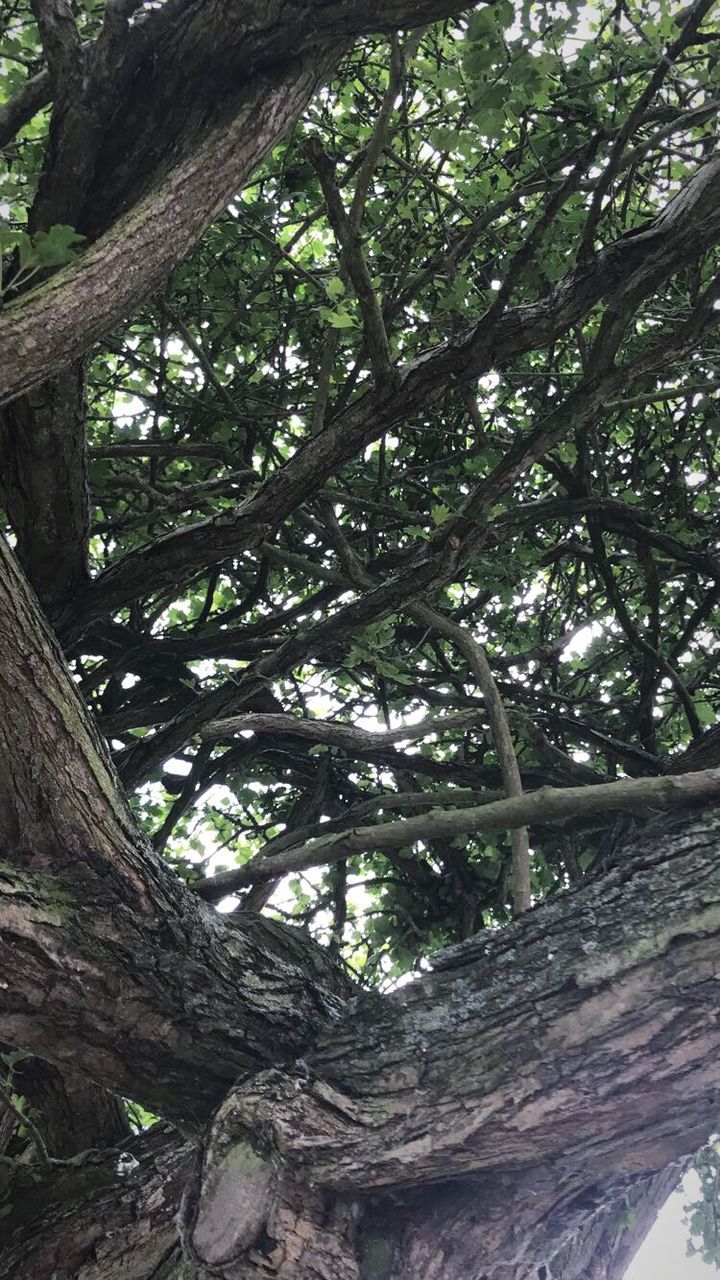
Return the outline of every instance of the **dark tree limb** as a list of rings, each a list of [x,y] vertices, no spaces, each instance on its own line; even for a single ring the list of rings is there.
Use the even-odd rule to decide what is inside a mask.
[[[89,1280],[101,1280],[121,1274],[129,1280],[148,1280],[148,1276],[178,1276],[182,1260],[175,1221],[193,1158],[193,1149],[167,1126],[157,1126],[149,1132],[103,1151],[88,1152],[84,1157],[63,1166],[55,1165],[49,1177],[42,1177],[34,1170],[18,1170],[12,1203],[12,1227],[3,1219],[0,1277],[32,1276],[36,1280],[68,1280],[81,1274]],[[174,1272],[160,1270],[166,1260],[174,1263]]]
[[[125,556],[98,578],[72,612],[90,622],[142,595],[182,581],[198,569],[261,543],[291,512],[313,495],[340,466],[395,423],[439,401],[453,380],[474,380],[489,368],[502,367],[513,357],[548,343],[582,319],[601,299],[610,297],[632,273],[641,272],[654,286],[715,242],[720,235],[720,157],[708,161],[653,222],[600,251],[593,260],[567,276],[544,301],[509,309],[500,318],[491,339],[481,326],[450,339],[402,370],[399,388],[387,395],[369,392],[331,422],[230,515],[199,522]],[[516,465],[512,450],[507,464]]]
[[[49,618],[55,618],[71,597],[83,591],[89,579],[87,561],[90,515],[86,468],[84,375],[82,366],[76,364],[0,412],[0,491],[16,538],[19,559]]]

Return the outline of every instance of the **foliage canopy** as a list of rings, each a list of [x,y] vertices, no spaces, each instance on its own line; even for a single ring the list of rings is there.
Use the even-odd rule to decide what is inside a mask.
[[[271,839],[328,820],[350,825],[358,805],[388,815],[406,792],[452,802],[448,789],[497,789],[501,784],[481,698],[461,656],[401,610],[384,609],[349,636],[343,621],[355,557],[376,583],[408,572],[457,520],[487,522],[479,548],[437,595],[437,604],[484,643],[510,718],[525,787],[656,773],[717,715],[717,350],[712,311],[693,344],[583,412],[580,395],[601,369],[609,329],[615,366],[636,363],[681,327],[713,277],[713,252],[692,259],[659,288],[592,306],[579,322],[467,384],[464,380],[371,435],[366,447],[315,485],[257,550],[179,572],[177,582],[157,593],[151,584],[73,648],[76,676],[118,755],[221,685],[251,687],[255,666],[293,636],[292,662],[264,682],[253,708],[381,730],[456,711],[478,712],[474,722],[403,745],[352,748],[309,742],[279,731],[250,734],[210,747],[191,738],[152,764],[135,806],[145,828],[187,878],[243,863]],[[639,233],[694,174],[713,145],[720,71],[706,44],[690,42],[645,104],[660,52],[679,32],[670,5],[592,8],[503,3],[398,40],[365,40],[344,58],[334,79],[162,291],[94,351],[88,382],[93,575],[170,531],[228,511],[291,458],[314,431],[369,394],[374,353],[306,142],[319,140],[338,191],[356,226],[395,368],[476,324],[507,286],[506,306],[543,299],[597,246]],[[480,834],[379,855],[292,877],[272,905],[332,938],[367,981],[400,974],[432,949],[508,918],[508,841]],[[24,222],[36,188],[46,122],[40,113],[2,154],[8,296],[32,265],[54,264],[46,231],[29,244]],[[533,832],[533,892],[540,897],[582,874],[604,846],[608,821],[590,817]],[[37,28],[22,4],[9,4],[1,47],[6,97],[41,63]],[[562,414],[561,432],[487,507],[482,490],[514,445]],[[96,35],[103,5],[87,3],[77,13],[83,39]],[[55,247],[72,249],[72,229],[55,228]]]
[[[363,39],[343,54],[330,81],[160,290],[94,347],[86,369],[87,478],[92,507],[87,579],[49,607],[79,685],[113,751],[143,829],[189,884],[327,833],[492,799],[505,786],[487,705],[464,651],[417,613],[428,602],[483,646],[506,712],[524,789],[570,786],[664,773],[719,717],[720,561],[717,544],[718,456],[717,231],[698,191],[712,170],[720,95],[720,66],[707,3],[686,20],[669,3],[516,4],[504,0],[413,32]],[[227,875],[202,890],[226,909],[253,907],[302,924],[335,949],[364,985],[387,984],[422,966],[430,953],[512,916],[511,838],[502,831],[443,837],[430,827],[428,838],[398,849],[373,849],[237,892]],[[45,225],[32,216],[46,155],[49,110],[44,104],[0,150],[2,300],[7,309],[79,255],[94,234],[89,214]],[[612,852],[618,820],[584,812],[530,827],[532,891],[536,901],[595,871]],[[0,7],[0,111],[45,64],[33,5],[7,0]],[[97,0],[71,6],[82,41],[98,38],[105,6]],[[7,528],[34,583],[33,564],[5,471]],[[252,530],[232,543],[246,508]],[[681,221],[696,199],[699,223]]]

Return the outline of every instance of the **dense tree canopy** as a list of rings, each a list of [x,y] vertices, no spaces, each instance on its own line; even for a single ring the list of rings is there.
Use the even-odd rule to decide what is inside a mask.
[[[460,953],[474,963],[487,944],[532,949],[588,912],[610,950],[642,914],[660,922],[682,896],[672,873],[623,890],[638,828],[664,807],[704,798],[697,829],[717,830],[720,613],[718,320],[720,38],[710,0],[602,3],[282,3],[205,0],[4,0],[0,5],[0,486],[8,544],[0,578],[2,856],[23,875],[52,868],[82,914],[62,926],[62,956],[40,933],[56,908],[42,883],[13,880],[11,897],[32,903],[34,925],[3,917],[11,960],[22,974],[0,1017],[6,1064],[4,1151],[36,1162],[30,1182],[47,1209],[47,1160],[121,1140],[124,1122],[101,1085],[170,1120],[192,1138],[236,1078],[303,1055],[352,990],[387,993],[450,945],[433,986],[419,979],[408,1009],[453,983]],[[709,1047],[702,1042],[702,1090],[649,1155],[576,1172],[573,1193],[634,1172],[654,1180],[622,1189],[626,1234],[583,1205],[547,1229],[546,1260],[511,1255],[496,1223],[498,1275],[621,1276],[630,1250],[679,1173],[675,1161],[714,1131]],[[402,1159],[375,1151],[344,1169],[331,1115],[309,1120],[291,1098],[297,1168],[311,1159],[296,1134],[323,1132],[313,1148],[327,1188],[408,1183]],[[138,1149],[148,1207],[155,1179],[176,1210],[188,1152],[163,1126]],[[162,1235],[168,1263],[251,1277],[211,1254],[217,1218],[185,1217],[186,1265]],[[417,1180],[519,1165],[509,1133],[503,1159],[484,1166],[470,1138],[429,1161]],[[376,1262],[271,1272],[285,1277],[438,1275],[418,1243],[405,1272]],[[319,1049],[322,1079],[347,1087],[343,1032]],[[86,1171],[61,1201],[86,1196],[104,1221],[113,1189]],[[133,962],[153,979],[132,997],[107,977]],[[182,1274],[138,1244],[132,1276]],[[300,926],[326,949],[297,960],[283,925]],[[26,583],[59,641],[89,718],[84,718]],[[245,1044],[226,1045],[234,997],[252,1023]],[[134,828],[113,772],[123,781],[135,821],[173,873],[168,875]],[[400,1062],[413,1035],[382,1014]],[[311,973],[305,995],[281,976],[300,963]],[[482,980],[513,990],[500,958]],[[83,1254],[87,1277],[121,1273]],[[544,1270],[571,1237],[566,1270]],[[256,912],[268,922],[272,946],[254,936]],[[201,901],[219,905],[237,931],[227,931]],[[52,1275],[57,1239],[33,1273]],[[67,985],[47,999],[49,965]],[[683,848],[685,813],[669,821]],[[24,1258],[26,1214],[14,1210]],[[252,1098],[231,1114],[261,1114]]]

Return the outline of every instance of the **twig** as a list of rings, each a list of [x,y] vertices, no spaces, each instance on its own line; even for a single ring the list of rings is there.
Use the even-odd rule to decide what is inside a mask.
[[[504,788],[509,798],[523,796],[523,787],[507,715],[484,650],[464,628],[446,618],[431,607],[424,604],[416,604],[406,609],[415,619],[446,638],[466,657],[471,671],[483,695],[488,715],[491,737],[496,750]],[[528,910],[531,904],[529,841],[526,827],[517,827],[511,834],[512,850],[513,898],[514,914],[519,915]]]
[[[51,1167],[51,1160],[44,1141],[35,1124],[23,1111],[21,1107],[14,1102],[12,1095],[4,1085],[0,1084],[0,1099],[16,1116],[22,1125],[27,1131],[36,1149],[39,1161],[48,1171]]]

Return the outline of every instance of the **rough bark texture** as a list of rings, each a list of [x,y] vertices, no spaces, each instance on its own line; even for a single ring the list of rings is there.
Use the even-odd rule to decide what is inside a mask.
[[[0,653],[4,722],[2,1026],[6,1039],[87,1074],[195,1128],[239,1074],[246,1082],[228,1096],[212,1126],[183,1216],[187,1250],[222,1275],[408,1280],[413,1275],[452,1277],[506,1266],[531,1275],[538,1250],[558,1249],[588,1213],[588,1196],[599,1206],[625,1193],[629,1180],[656,1173],[703,1140],[713,1124],[720,1038],[714,1014],[715,956],[720,929],[719,810],[711,807],[651,830],[609,875],[537,910],[498,935],[470,941],[439,958],[436,973],[388,997],[356,998],[341,1016],[350,989],[321,952],[282,927],[245,919],[233,930],[192,897],[137,837],[105,753],[10,552],[3,551]]]
[[[453,1277],[506,1267],[527,1275],[588,1216],[588,1206],[626,1195],[628,1183],[664,1168],[707,1137],[718,1085],[714,960],[720,926],[719,810],[709,808],[650,831],[609,875],[541,908],[499,934],[460,946],[438,959],[438,972],[386,998],[358,998],[338,1022],[345,986],[314,949],[291,942],[292,931],[243,923],[235,933],[195,902],[128,829],[129,818],[116,798],[112,773],[31,599],[6,552],[0,668],[7,715],[5,759],[11,762],[13,806],[4,819],[3,842],[14,863],[4,869],[3,1025],[7,1037],[51,1058],[82,1061],[83,1070],[194,1127],[237,1074],[256,1070],[283,1055],[292,1068],[259,1073],[228,1096],[214,1120],[183,1216],[187,1250],[219,1275],[407,1280],[414,1275]],[[37,721],[31,754],[13,705]]]
[[[7,515],[17,538],[18,557],[48,616],[54,618],[69,599],[84,589],[88,582],[87,547],[90,529],[89,495],[86,471],[86,432],[83,366],[76,364],[33,392],[0,411],[0,487]]]
[[[181,1261],[175,1219],[193,1157],[192,1147],[178,1141],[176,1134],[163,1125],[108,1151],[92,1153],[45,1178],[25,1171],[19,1178],[11,1226],[5,1218],[0,1259],[0,1277],[39,1280],[118,1280],[147,1280],[151,1276],[176,1274]],[[173,1272],[160,1270],[165,1263],[173,1263]]]
[[[188,892],[137,832],[101,739],[93,729],[53,639],[7,548],[0,546],[0,691],[4,714],[0,731],[0,839],[3,893],[0,1000],[4,1038],[56,1063],[79,1067],[96,1081],[187,1122],[202,1120],[238,1073],[275,1060],[279,1036],[292,1054],[302,1051],[328,1016],[336,1014],[350,986],[322,951],[300,932],[247,916],[233,928]],[[184,1058],[195,1064],[182,1079],[175,1065]],[[202,1064],[211,1057],[215,1062],[207,1077]]]
[[[121,56],[109,37],[74,53],[84,64],[84,99],[59,103],[53,119],[55,146],[45,173],[41,196],[46,223],[76,221],[80,231],[99,242],[75,266],[63,271],[28,297],[6,308],[0,320],[0,342],[5,356],[0,381],[0,405],[28,390],[87,351],[88,346],[149,294],[189,252],[204,230],[297,117],[320,80],[328,75],[350,40],[364,32],[396,30],[403,22],[412,27],[462,10],[455,0],[425,0],[421,3],[327,3],[315,0],[299,5],[272,0],[250,5],[215,2],[198,6],[186,0],[174,0],[130,29]],[[67,191],[78,205],[76,220],[68,218]]]

